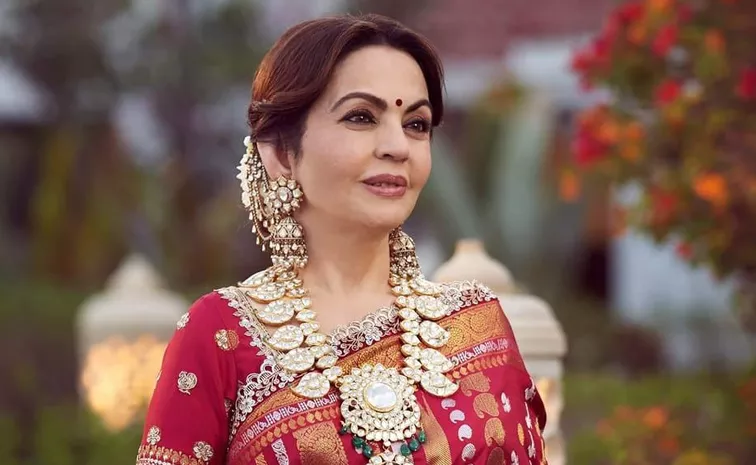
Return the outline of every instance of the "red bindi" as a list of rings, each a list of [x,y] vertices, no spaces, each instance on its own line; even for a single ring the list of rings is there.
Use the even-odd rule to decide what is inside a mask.
[[[403,103],[402,99],[396,99],[395,104],[399,107],[401,107]]]

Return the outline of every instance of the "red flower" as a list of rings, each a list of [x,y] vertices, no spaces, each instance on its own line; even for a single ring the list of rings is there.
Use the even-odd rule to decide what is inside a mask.
[[[641,19],[644,14],[644,5],[639,1],[633,1],[621,5],[614,13],[613,17],[619,20],[620,24],[626,25],[631,24]]]
[[[572,58],[571,65],[572,70],[584,76],[584,77],[597,69],[602,69],[608,67],[611,61],[611,52],[616,38],[605,34],[597,37],[589,44],[575,53]]]
[[[651,213],[651,223],[654,225],[663,225],[669,222],[673,217],[678,207],[679,203],[678,197],[672,192],[657,188],[652,188],[650,193]]]
[[[656,89],[655,94],[655,99],[658,106],[666,106],[674,102],[680,96],[681,90],[681,84],[677,81],[673,79],[668,79],[660,84]]]
[[[668,54],[672,47],[677,43],[679,34],[679,29],[677,25],[667,25],[660,29],[652,43],[652,50],[657,56],[664,57]]]
[[[607,147],[591,134],[586,131],[579,131],[577,136],[573,143],[573,151],[575,155],[575,160],[578,165],[583,166],[589,166],[605,157],[607,154]]]
[[[585,110],[578,118],[578,125],[575,138],[572,145],[572,150],[574,154],[576,163],[582,166],[588,166],[606,157],[609,153],[612,144],[616,142],[617,132],[617,126],[610,114],[609,109],[605,104]]]
[[[577,51],[573,56],[571,62],[571,69],[576,72],[581,73],[587,72],[591,69],[594,62],[594,57],[593,52],[591,48],[586,47],[586,48]]]
[[[741,72],[740,80],[737,89],[738,96],[746,100],[751,100],[756,99],[756,67],[749,67]]]
[[[679,242],[676,247],[676,251],[677,255],[685,260],[689,260],[692,257],[693,251],[691,244],[687,242]]]

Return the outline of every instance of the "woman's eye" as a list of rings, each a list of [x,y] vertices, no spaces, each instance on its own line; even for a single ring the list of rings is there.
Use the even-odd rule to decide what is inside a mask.
[[[414,131],[419,132],[425,133],[430,131],[430,126],[429,122],[423,119],[415,120],[407,123],[406,127]]]
[[[355,112],[347,114],[342,120],[358,124],[370,124],[375,122],[374,117],[370,113],[362,111],[358,111],[360,112]]]

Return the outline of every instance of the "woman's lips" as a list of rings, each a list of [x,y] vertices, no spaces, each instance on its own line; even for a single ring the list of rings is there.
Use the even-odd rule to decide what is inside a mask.
[[[378,196],[390,198],[395,198],[403,196],[406,192],[408,183],[406,179],[402,176],[387,174],[375,175],[364,180],[363,183],[370,192]]]
[[[363,182],[368,191],[378,196],[391,198],[395,198],[402,197],[406,192],[407,188],[408,187],[394,184],[380,183],[371,183]]]

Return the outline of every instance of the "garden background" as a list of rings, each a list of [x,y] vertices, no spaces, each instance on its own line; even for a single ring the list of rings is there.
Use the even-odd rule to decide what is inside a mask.
[[[565,409],[562,420],[570,464],[685,465],[756,463],[756,245],[756,43],[756,5],[745,0],[537,0],[531,1],[193,0],[8,0],[0,6],[0,380],[0,463],[7,465],[132,464],[141,434],[139,418],[115,429],[85,409],[80,395],[77,318],[86,299],[101,292],[125,258],[137,253],[151,262],[168,288],[190,301],[208,290],[240,280],[267,262],[256,248],[238,200],[234,169],[241,155],[250,80],[264,51],[285,28],[307,18],[343,11],[381,12],[397,18],[427,35],[440,50],[447,71],[447,120],[434,139],[434,175],[406,229],[415,237],[428,275],[451,255],[457,239],[476,236],[513,273],[519,288],[547,300],[564,329],[570,346],[565,361]]]

